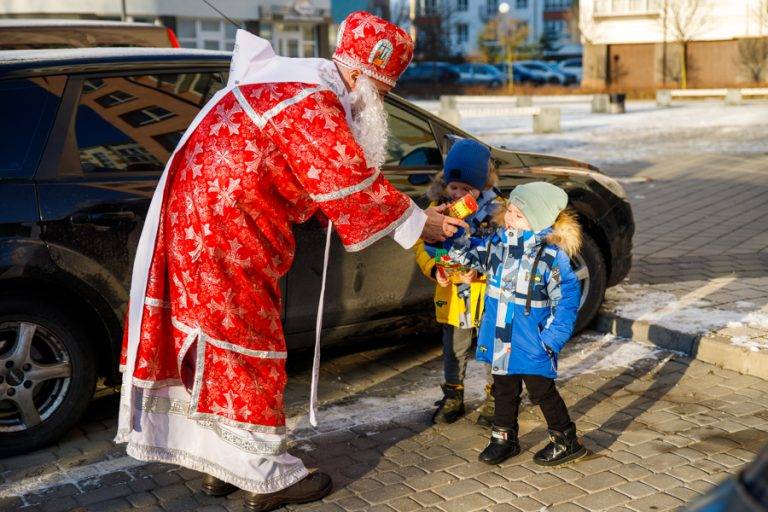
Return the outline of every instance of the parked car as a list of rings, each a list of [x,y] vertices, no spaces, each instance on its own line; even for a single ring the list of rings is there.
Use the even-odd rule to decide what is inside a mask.
[[[443,62],[421,62],[419,63],[411,63],[398,81],[399,85],[414,83],[456,83],[459,79],[459,73],[455,70],[451,64]]]
[[[515,83],[531,83],[539,86],[535,77],[513,63],[512,66],[512,78]],[[509,79],[509,63],[501,63],[494,65],[508,81]]]
[[[467,85],[487,85],[491,87],[499,87],[507,81],[507,76],[503,74],[495,67],[489,64],[475,63],[463,63],[452,67],[459,73],[459,83]]]
[[[559,64],[559,68],[563,71],[572,74],[576,76],[579,83],[580,83],[583,77],[582,59],[577,58],[563,60]]]
[[[528,60],[526,61],[516,61],[515,66],[524,72],[536,77],[536,83],[543,84],[565,84],[565,76],[558,70],[553,69],[549,64],[540,61]]]
[[[0,180],[0,358],[0,457],[35,449],[58,438],[78,420],[92,396],[97,377],[112,385],[119,384],[118,361],[133,258],[146,211],[165,162],[185,128],[214,92],[226,83],[230,53],[181,49],[89,49],[0,52]],[[589,164],[555,156],[533,154],[493,147],[492,154],[501,171],[500,188],[505,195],[517,184],[546,180],[566,190],[584,228],[584,246],[573,262],[583,288],[578,328],[583,328],[596,314],[606,287],[619,282],[629,273],[634,226],[632,213],[621,186]],[[325,310],[325,343],[382,333],[387,335],[434,328],[433,285],[420,275],[411,252],[403,250],[392,240],[386,239],[359,253],[345,253],[337,239],[333,244]],[[453,140],[470,135],[392,93],[385,100],[390,122],[389,152],[383,172],[399,188],[426,207],[425,191]],[[289,349],[312,346],[325,234],[319,223],[313,220],[295,227],[298,249],[291,272],[282,280],[285,330]]]
[[[559,75],[560,79],[560,84],[567,86],[579,83],[580,80],[577,75],[567,70],[560,67],[559,63],[552,61],[544,63],[554,72]]]
[[[51,48],[107,47],[178,47],[179,43],[173,31],[166,27],[143,23],[71,19],[24,19],[9,18],[0,20],[0,50],[38,49]]]

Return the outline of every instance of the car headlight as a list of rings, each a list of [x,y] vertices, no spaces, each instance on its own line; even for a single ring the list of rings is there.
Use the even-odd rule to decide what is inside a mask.
[[[603,174],[594,172],[590,174],[592,178],[621,199],[626,199],[627,197],[626,193],[621,185],[615,180]]]

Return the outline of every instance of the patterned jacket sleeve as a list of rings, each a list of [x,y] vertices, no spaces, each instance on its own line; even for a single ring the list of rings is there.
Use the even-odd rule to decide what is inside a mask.
[[[464,266],[483,274],[487,274],[492,272],[490,261],[490,253],[493,249],[492,239],[493,235],[481,238],[471,237],[464,233],[453,240],[449,252],[450,258]]]
[[[356,141],[347,123],[341,103],[332,91],[319,89],[303,96],[297,95],[298,100],[292,103],[270,119],[271,130],[267,132],[283,153],[296,177],[327,217],[331,219],[347,251],[361,250],[390,233],[403,223],[417,207],[409,197],[399,191],[376,169],[367,167],[364,153]]]
[[[562,250],[558,250],[554,263],[547,277],[547,290],[550,302],[551,312],[544,329],[541,334],[541,341],[555,352],[559,353],[572,334],[576,322],[581,295],[580,283],[570,264],[569,258]]]

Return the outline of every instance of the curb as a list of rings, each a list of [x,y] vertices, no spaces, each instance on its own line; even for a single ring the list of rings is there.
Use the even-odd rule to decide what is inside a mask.
[[[768,380],[768,352],[761,351],[757,352],[731,344],[729,338],[715,334],[697,334],[678,331],[642,320],[635,320],[619,316],[612,312],[601,310],[593,323],[592,328],[599,332],[651,343],[661,348],[684,353],[692,358],[726,369]]]

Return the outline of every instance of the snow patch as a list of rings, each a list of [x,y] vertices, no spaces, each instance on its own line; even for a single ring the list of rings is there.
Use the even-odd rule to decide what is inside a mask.
[[[344,430],[358,426],[371,426],[405,418],[423,417],[428,418],[434,410],[434,402],[443,396],[439,386],[442,381],[442,372],[434,372],[430,377],[414,384],[408,392],[387,396],[360,396],[350,401],[320,408],[318,413],[319,423],[319,432],[309,426],[306,414],[289,417],[287,422],[292,438],[299,441],[322,434]],[[629,368],[642,361],[657,361],[672,352],[659,349],[654,346],[610,335],[599,335],[583,334],[568,342],[559,357],[558,381],[563,382],[580,375],[621,368]],[[465,381],[465,401],[478,402],[484,398],[487,371],[486,366],[472,359],[468,365]]]

